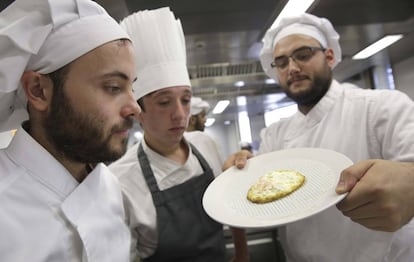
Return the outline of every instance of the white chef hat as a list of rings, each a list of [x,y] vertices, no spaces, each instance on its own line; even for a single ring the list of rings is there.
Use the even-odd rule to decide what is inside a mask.
[[[137,12],[130,15],[121,21],[121,26],[124,27],[134,43],[137,68],[137,80],[134,85],[136,98],[138,99],[154,91],[165,88],[175,86],[191,86],[186,63],[186,52],[185,39],[180,20],[175,18],[169,7],[164,7],[153,10],[146,10]]]
[[[273,62],[273,52],[278,41],[287,36],[295,34],[303,34],[314,38],[319,41],[324,48],[333,48],[335,62],[333,66],[334,68],[341,60],[341,49],[339,43],[339,36],[333,27],[329,20],[306,13],[304,13],[297,16],[282,19],[276,27],[268,29],[264,37],[264,41],[262,49],[260,53],[260,60],[265,73],[270,77],[277,81],[278,80],[275,68],[272,68],[270,64]]]
[[[204,110],[206,112],[209,110],[210,106],[208,103],[209,102],[204,101],[202,98],[198,97],[192,97],[191,100],[191,109],[190,111],[191,115],[197,115],[200,113]]]
[[[20,87],[20,79],[24,71],[31,70],[44,74],[50,73],[64,66],[95,48],[114,39],[130,38],[114,19],[110,17],[104,9],[93,1],[87,0],[16,0],[0,13],[0,131],[15,128],[28,116],[25,111],[26,103],[25,96]]]

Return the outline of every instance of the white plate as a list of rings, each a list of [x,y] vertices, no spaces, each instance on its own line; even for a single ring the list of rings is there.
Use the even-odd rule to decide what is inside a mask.
[[[277,151],[260,155],[248,160],[246,167],[240,170],[234,167],[227,170],[217,177],[208,187],[203,196],[203,206],[208,215],[220,223],[234,227],[247,228],[270,228],[296,221],[316,214],[337,203],[344,198],[347,194],[337,195],[335,190],[341,171],[354,163],[345,156],[332,150],[309,148],[297,148]],[[266,204],[255,204],[246,199],[248,189],[259,177],[269,171],[278,169],[291,169],[301,172],[306,178],[305,182],[300,188],[284,198]]]

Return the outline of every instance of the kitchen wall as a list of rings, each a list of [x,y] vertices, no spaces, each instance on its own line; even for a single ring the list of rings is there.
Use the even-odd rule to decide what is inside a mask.
[[[406,93],[410,98],[414,100],[414,57],[411,57],[395,65],[393,69],[394,71],[394,77],[396,88],[397,89],[401,91]]]

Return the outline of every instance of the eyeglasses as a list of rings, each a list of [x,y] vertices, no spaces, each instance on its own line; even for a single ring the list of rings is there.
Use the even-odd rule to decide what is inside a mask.
[[[301,63],[309,61],[314,55],[316,51],[324,51],[327,49],[320,47],[316,47],[304,46],[295,50],[294,50],[290,56],[281,56],[274,58],[274,61],[270,64],[272,68],[284,69],[288,66],[289,62],[289,58],[292,58],[297,64],[297,62]]]

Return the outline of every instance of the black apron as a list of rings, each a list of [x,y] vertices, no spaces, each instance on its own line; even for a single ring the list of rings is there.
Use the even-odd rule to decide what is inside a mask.
[[[153,173],[147,156],[140,143],[138,151],[138,158],[144,177],[152,195],[153,200],[156,210],[157,217],[158,243],[154,254],[149,257],[141,260],[145,262],[160,262],[165,261],[174,262],[218,262],[225,261],[225,246],[223,229],[222,225],[212,220],[205,212],[202,206],[202,197],[208,185],[214,178],[213,172],[206,161],[194,146],[190,144],[191,148],[201,165],[204,173],[180,184],[167,189],[163,191],[160,191]]]

